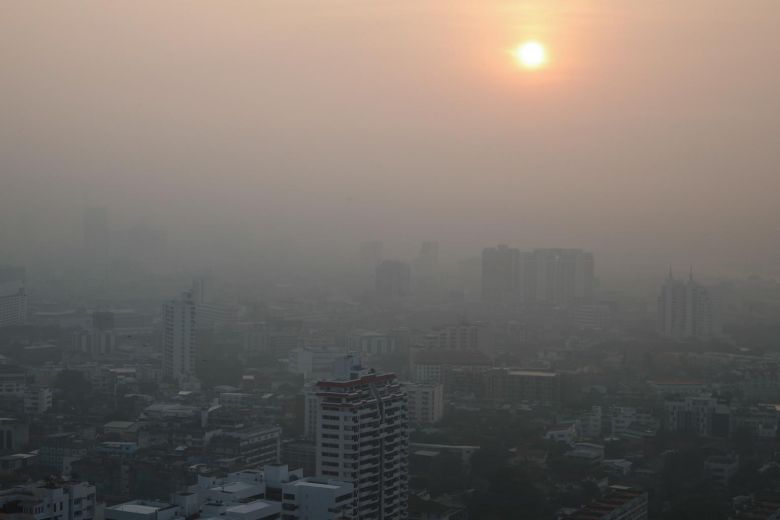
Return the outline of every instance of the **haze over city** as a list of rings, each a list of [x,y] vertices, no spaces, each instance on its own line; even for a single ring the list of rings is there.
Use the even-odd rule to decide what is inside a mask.
[[[0,10],[0,520],[780,520],[780,242],[777,237],[780,148],[780,3],[774,0],[71,0],[4,0]]]
[[[3,67],[1,234],[8,261],[30,261],[39,251],[55,262],[78,239],[83,206],[107,206],[114,226],[130,227],[140,220],[165,230],[172,248],[214,260],[223,252],[267,250],[282,239],[330,263],[344,262],[361,240],[382,239],[401,256],[411,254],[419,241],[433,238],[462,257],[475,256],[486,243],[508,242],[525,247],[584,247],[600,253],[603,274],[662,276],[659,265],[694,266],[710,275],[777,275],[778,243],[772,222],[777,221],[779,76],[772,66],[780,48],[774,22],[780,10],[775,1],[754,1],[748,5],[718,0],[676,2],[454,1],[293,1],[253,2],[89,2],[69,3],[5,2],[0,19],[0,63]],[[550,60],[543,69],[530,72],[518,67],[511,50],[527,39],[544,42]]]

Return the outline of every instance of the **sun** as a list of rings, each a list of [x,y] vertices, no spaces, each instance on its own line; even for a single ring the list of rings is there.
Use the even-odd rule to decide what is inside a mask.
[[[518,63],[522,66],[529,69],[537,69],[546,63],[547,59],[547,54],[544,46],[539,41],[528,41],[518,46],[514,52],[515,57]]]

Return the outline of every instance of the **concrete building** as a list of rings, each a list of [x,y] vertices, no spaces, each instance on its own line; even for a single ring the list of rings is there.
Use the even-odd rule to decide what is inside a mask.
[[[408,472],[408,441],[407,398],[393,374],[378,374],[371,370],[363,368],[354,356],[347,356],[338,362],[332,379],[316,383],[316,391],[318,416],[316,440],[317,450],[317,475],[353,483],[356,491],[356,513],[358,518],[403,519],[407,517]]]
[[[25,271],[23,268],[11,267],[0,267],[0,328],[8,326],[25,324],[27,320],[27,295],[25,285]]]
[[[353,484],[343,481],[319,477],[309,477],[285,483],[282,487],[282,519],[287,520],[331,520],[359,518],[355,515],[357,502]]]
[[[408,418],[410,423],[419,424],[433,424],[438,422],[442,419],[444,412],[444,399],[443,384],[439,383],[403,383],[403,388],[407,395],[408,399]]]
[[[691,272],[687,283],[674,278],[671,269],[659,294],[657,319],[659,332],[665,337],[676,340],[687,340],[691,339],[708,340],[719,337],[721,333],[721,326],[715,302],[706,288],[696,282]]]
[[[167,302],[163,305],[162,314],[163,329],[162,334],[163,375],[166,379],[175,381],[182,385],[195,379],[196,343],[197,314],[196,305],[192,298],[191,293],[185,292],[180,299]]]
[[[96,500],[95,487],[86,482],[50,481],[33,483],[21,485],[0,491],[0,516],[7,519],[46,520],[92,520],[96,518]]]

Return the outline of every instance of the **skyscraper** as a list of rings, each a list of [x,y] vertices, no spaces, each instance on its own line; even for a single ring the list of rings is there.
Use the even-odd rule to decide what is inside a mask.
[[[15,325],[21,325],[26,322],[27,314],[27,295],[25,285],[25,269],[18,267],[0,267],[0,327]]]
[[[706,288],[699,284],[694,280],[692,271],[686,283],[675,278],[670,270],[658,299],[658,329],[663,336],[677,340],[694,339],[707,340],[720,336],[721,328],[715,303]]]
[[[407,398],[394,374],[380,374],[362,367],[358,358],[349,354],[336,362],[332,379],[318,382],[315,387],[316,411],[316,464],[317,474],[354,483],[357,517],[363,519],[405,519],[408,515],[407,499],[408,491],[408,439]]]
[[[163,328],[162,334],[163,376],[168,379],[175,381],[182,385],[195,381],[196,340],[197,318],[196,305],[192,298],[191,292],[185,292],[180,299],[167,302],[163,304],[162,314]]]
[[[532,290],[528,299],[538,303],[556,305],[571,305],[577,303],[585,303],[592,300],[595,285],[594,264],[593,254],[579,249],[537,249],[532,254],[531,264],[529,267]]]
[[[484,249],[482,256],[482,301],[494,303],[518,303],[565,306],[592,301],[595,286],[594,263],[593,254],[579,249],[538,249],[532,252],[522,252],[504,245]]]

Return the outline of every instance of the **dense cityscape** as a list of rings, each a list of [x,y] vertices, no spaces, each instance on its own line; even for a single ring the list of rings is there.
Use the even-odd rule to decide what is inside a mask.
[[[780,520],[780,146],[779,0],[593,1],[539,0],[0,0],[0,520]]]
[[[195,275],[163,302],[132,288],[126,299],[115,295],[128,281],[113,273],[107,210],[88,208],[83,221],[83,246],[93,267],[89,279],[71,280],[67,288],[54,280],[36,280],[21,266],[0,269],[0,334],[2,513],[60,520],[133,520],[224,517],[236,520],[358,518],[462,519],[501,518],[614,519],[665,518],[769,518],[780,510],[780,466],[776,449],[780,414],[780,355],[772,341],[780,308],[780,287],[774,282],[754,278],[703,284],[691,270],[682,276],[660,269],[655,292],[640,295],[600,280],[594,254],[578,249],[521,250],[505,245],[484,248],[479,257],[455,262],[440,257],[438,242],[426,241],[411,260],[386,259],[379,240],[355,246],[353,277],[314,285],[284,283],[252,298],[233,292],[217,273]],[[156,283],[175,286],[180,276]]]

